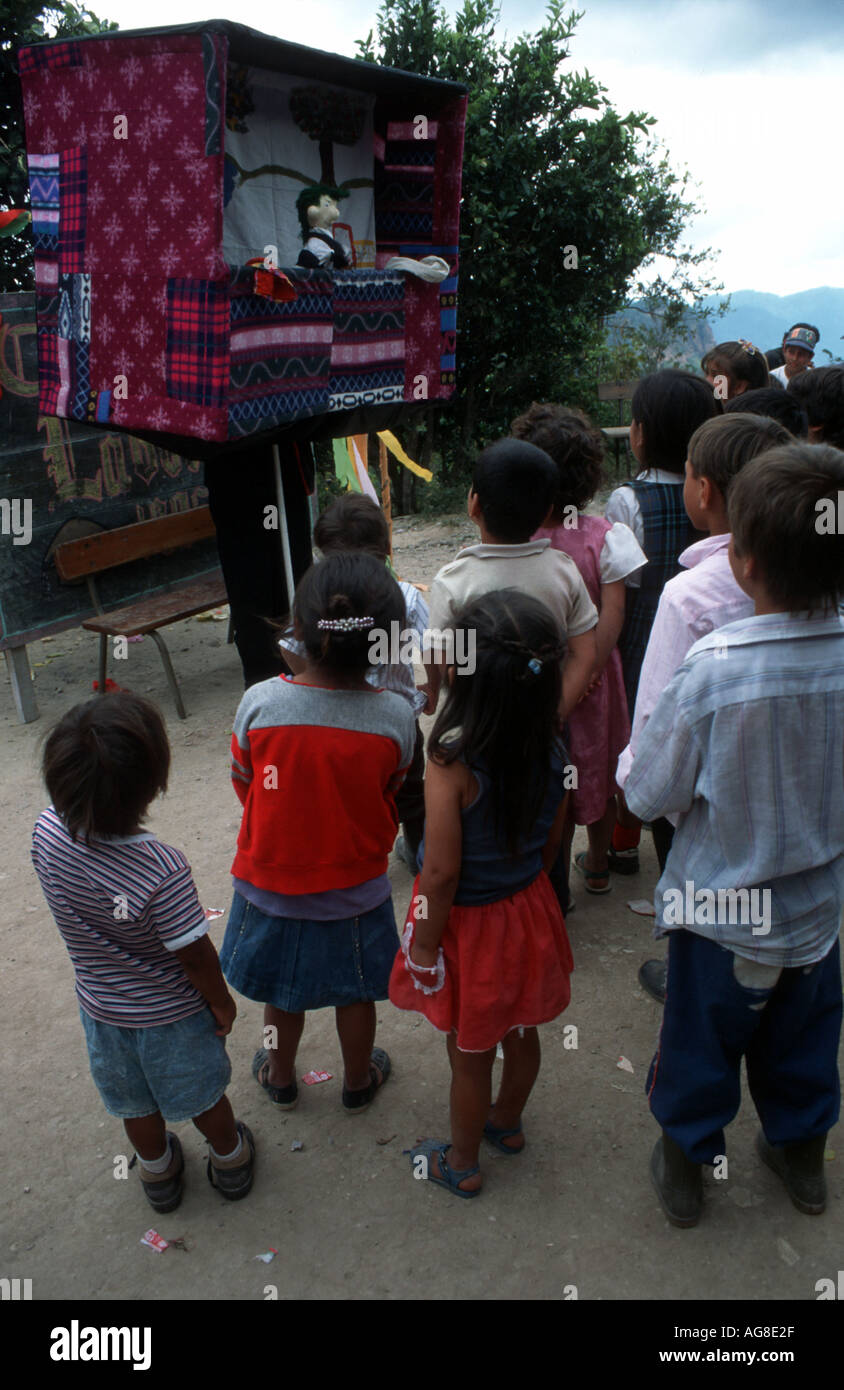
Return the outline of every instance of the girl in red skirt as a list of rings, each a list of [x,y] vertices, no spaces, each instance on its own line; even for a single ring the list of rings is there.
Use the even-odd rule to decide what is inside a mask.
[[[430,736],[425,784],[425,835],[420,855],[421,868],[390,983],[390,998],[398,1007],[423,1013],[446,1036],[451,1069],[451,1143],[429,1140],[410,1151],[414,1172],[466,1199],[478,1195],[482,1184],[478,1159],[482,1136],[507,1155],[519,1155],[525,1143],[520,1118],[541,1066],[537,1025],[554,1019],[568,1006],[573,963],[561,911],[546,873],[559,848],[566,812],[566,756],[557,734],[565,639],[546,606],[517,590],[501,590],[472,601],[454,621],[475,639],[475,666],[448,668],[448,695]],[[492,1105],[492,1069],[499,1040],[505,1055],[499,1094]]]

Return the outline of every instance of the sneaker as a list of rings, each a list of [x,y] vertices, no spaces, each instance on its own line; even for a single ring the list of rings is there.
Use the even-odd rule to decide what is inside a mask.
[[[779,1146],[771,1145],[761,1131],[757,1136],[757,1151],[762,1159],[782,1180],[795,1208],[806,1214],[823,1214],[827,1199],[825,1175],[824,1171],[826,1135],[816,1137],[810,1140]]]
[[[630,875],[638,873],[640,868],[638,847],[625,850],[616,850],[610,845],[607,856],[610,870],[621,875]]]
[[[221,1196],[230,1201],[240,1200],[248,1194],[253,1185],[255,1154],[255,1145],[252,1132],[244,1122],[237,1122],[236,1129],[242,1141],[244,1151],[236,1159],[222,1162],[209,1154],[207,1169],[208,1178],[212,1186],[218,1190]]]
[[[657,960],[647,960],[640,967],[638,973],[639,983],[648,995],[660,1004],[665,1004],[667,971],[666,962]]]
[[[144,1166],[143,1160],[138,1157],[139,1170],[141,1183],[148,1201],[155,1211],[160,1214],[166,1214],[176,1209],[181,1203],[183,1192],[184,1157],[179,1138],[168,1130],[167,1137],[170,1146],[171,1162],[163,1174],[150,1173]]]
[[[702,1169],[700,1164],[692,1163],[680,1147],[663,1132],[653,1151],[651,1161],[651,1179],[664,1214],[672,1225],[686,1229],[697,1224],[702,1211],[703,1199]]]

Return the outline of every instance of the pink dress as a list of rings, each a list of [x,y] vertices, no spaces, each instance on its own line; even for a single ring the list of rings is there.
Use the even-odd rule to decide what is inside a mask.
[[[578,788],[572,792],[575,821],[580,825],[588,825],[602,818],[608,801],[618,789],[614,778],[619,755],[629,742],[630,726],[620,655],[614,648],[595,689],[582,700],[568,716],[569,753],[578,773]],[[601,577],[600,558],[606,535],[612,528],[612,523],[600,517],[579,513],[577,527],[539,528],[535,538],[549,537],[552,547],[564,552],[572,558],[599,613],[601,608]]]

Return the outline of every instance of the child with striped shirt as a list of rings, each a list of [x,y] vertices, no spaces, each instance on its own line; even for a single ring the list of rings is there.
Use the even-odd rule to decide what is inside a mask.
[[[226,1200],[245,1198],[253,1183],[254,1143],[249,1127],[236,1121],[225,1093],[231,1072],[224,1041],[236,1016],[185,856],[141,828],[150,803],[167,785],[170,750],[161,714],[151,702],[128,692],[114,692],[73,707],[57,724],[44,745],[43,774],[52,802],[34,827],[32,853],[34,867],[74,967],[77,995],[93,1077],[108,1113],[120,1117],[139,1160],[141,1181],[148,1201],[159,1214],[173,1211],[181,1202],[184,1159],[178,1136],[166,1130],[165,1122],[191,1119],[209,1143],[208,1178]]]

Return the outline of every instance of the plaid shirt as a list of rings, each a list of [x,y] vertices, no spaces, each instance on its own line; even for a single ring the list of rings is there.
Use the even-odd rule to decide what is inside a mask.
[[[670,854],[655,894],[656,936],[683,926],[747,958],[782,967],[807,966],[825,957],[837,937],[844,896],[844,626],[838,614],[818,615],[774,613],[730,623],[696,642],[659,700],[642,733],[624,793],[631,812],[647,822],[674,812],[680,814]],[[770,931],[757,935],[749,924],[723,920],[728,914],[719,908],[719,920],[709,924],[697,910],[692,921],[678,921],[666,903],[687,899],[690,890],[770,890]]]

